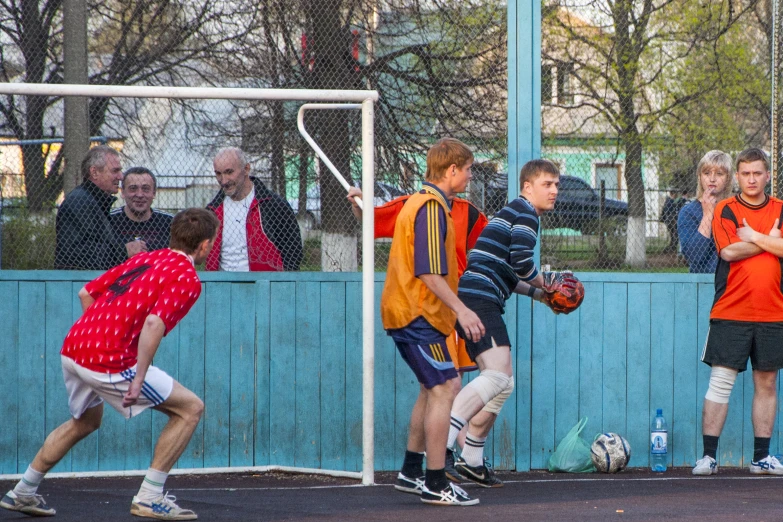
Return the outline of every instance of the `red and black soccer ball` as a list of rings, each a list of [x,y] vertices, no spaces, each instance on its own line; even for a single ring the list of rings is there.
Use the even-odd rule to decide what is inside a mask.
[[[571,295],[567,295],[561,291],[557,291],[547,296],[550,308],[557,313],[567,314],[577,309],[584,300],[585,292],[584,286],[581,281],[577,280],[576,287],[571,289]]]

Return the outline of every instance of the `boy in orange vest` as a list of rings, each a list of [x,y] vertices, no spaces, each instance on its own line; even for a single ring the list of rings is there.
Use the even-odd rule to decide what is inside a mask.
[[[403,359],[412,369],[420,384],[420,391],[411,415],[409,435],[404,462],[395,487],[401,491],[422,495],[422,502],[439,505],[475,505],[480,501],[471,498],[460,488],[450,483],[444,469],[451,407],[454,399],[455,381],[458,375],[446,345],[446,337],[452,333],[456,322],[460,323],[466,337],[478,339],[485,334],[484,328],[477,315],[467,308],[457,297],[458,271],[454,226],[451,214],[451,201],[457,193],[463,192],[472,175],[473,154],[466,145],[456,139],[444,138],[431,147],[427,154],[427,169],[422,190],[409,198],[397,218],[389,259],[386,281],[381,300],[381,316],[384,327],[393,339]],[[421,474],[425,450],[428,456],[426,473]]]

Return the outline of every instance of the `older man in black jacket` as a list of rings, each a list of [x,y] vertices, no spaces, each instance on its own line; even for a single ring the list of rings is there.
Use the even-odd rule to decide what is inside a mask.
[[[129,257],[141,251],[142,246],[138,240],[124,245],[118,239],[109,223],[108,217],[112,205],[116,199],[113,195],[117,193],[122,176],[119,153],[111,147],[101,145],[91,149],[85,157],[81,166],[83,183],[68,194],[58,210],[56,224],[55,268],[77,270],[106,270],[123,262]]]

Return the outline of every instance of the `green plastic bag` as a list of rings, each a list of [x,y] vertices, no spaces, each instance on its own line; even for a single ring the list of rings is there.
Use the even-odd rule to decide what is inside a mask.
[[[551,456],[548,463],[548,471],[553,472],[587,473],[596,471],[591,458],[590,444],[580,437],[580,435],[586,425],[588,418],[584,417],[576,424],[560,442],[555,451]]]

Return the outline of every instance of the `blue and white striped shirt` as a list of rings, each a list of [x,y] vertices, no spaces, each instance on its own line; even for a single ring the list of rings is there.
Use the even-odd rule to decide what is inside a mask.
[[[539,218],[534,208],[525,198],[519,197],[511,202],[496,214],[483,231],[468,256],[467,267],[459,282],[459,295],[472,297],[496,302],[503,308],[520,280],[527,282],[535,278],[539,274],[534,262],[534,249],[536,245],[539,226]]]

